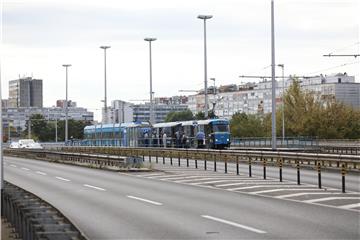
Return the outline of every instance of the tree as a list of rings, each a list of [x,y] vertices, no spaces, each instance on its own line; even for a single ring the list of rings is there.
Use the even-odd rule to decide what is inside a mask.
[[[248,115],[245,113],[240,113],[238,112],[233,115],[231,120],[230,123],[230,129],[232,136],[237,137],[264,137],[266,134],[264,126],[264,122],[262,118],[258,115]]]
[[[195,119],[191,111],[189,110],[184,110],[186,111],[176,112],[172,112],[168,113],[165,119],[165,122],[185,121],[186,121]]]
[[[205,117],[205,113],[201,111],[197,113],[196,113],[194,117],[197,120],[203,120],[207,119]],[[213,119],[218,118],[218,117],[213,110],[209,110],[211,111],[208,111],[208,119]]]

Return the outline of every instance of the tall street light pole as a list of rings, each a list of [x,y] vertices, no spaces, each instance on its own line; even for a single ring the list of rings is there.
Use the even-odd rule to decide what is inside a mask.
[[[272,149],[275,150],[276,148],[276,121],[276,90],[275,71],[275,48],[274,19],[274,0],[271,0],[271,58],[272,78]]]
[[[204,24],[204,84],[205,102],[205,106],[204,110],[205,118],[208,118],[208,104],[207,87],[207,47],[206,42],[207,44],[206,37],[206,21],[207,19],[211,19],[214,16],[210,15],[198,15],[198,18],[202,20],[203,20]]]
[[[152,51],[151,44],[152,42],[158,40],[155,38],[145,38],[144,40],[148,42],[149,42],[149,59],[150,81],[150,107],[149,120],[150,124],[154,124],[155,122],[154,115],[153,102],[153,98],[152,81]]]
[[[285,90],[285,85],[284,68],[284,64],[278,64],[277,66],[282,68],[282,81],[283,79],[282,88],[282,135],[283,143],[284,145],[285,135],[285,125],[284,112],[285,104],[284,100]]]
[[[66,92],[65,109],[65,144],[67,143],[68,139],[68,68],[72,65],[70,64],[64,64],[61,66],[65,67],[66,71]]]
[[[103,121],[106,123],[108,122],[107,107],[107,70],[106,66],[107,68],[106,62],[107,64],[106,51],[107,49],[111,47],[109,46],[100,46],[100,48],[104,50],[104,96],[104,117]]]

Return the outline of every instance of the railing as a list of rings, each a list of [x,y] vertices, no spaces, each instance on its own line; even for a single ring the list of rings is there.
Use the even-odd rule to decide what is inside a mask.
[[[312,138],[308,137],[289,137],[285,138],[277,138],[277,147],[282,148],[313,148],[318,146],[318,142],[317,139]],[[257,138],[250,137],[246,138],[232,138],[231,143],[231,147],[254,147],[271,148],[272,146],[272,140],[273,139],[264,137],[265,138]]]
[[[153,161],[157,163],[162,160],[163,165],[167,162],[173,165],[177,163],[179,167],[186,160],[186,167],[189,167],[189,162],[193,161],[196,169],[198,166],[198,161],[203,161],[204,170],[207,170],[207,162],[213,162],[214,171],[217,171],[217,164],[224,164],[224,172],[228,174],[228,163],[236,164],[236,174],[239,175],[239,171],[240,163],[248,165],[248,173],[250,178],[252,175],[252,167],[254,164],[263,166],[263,178],[266,179],[267,166],[277,167],[279,171],[279,178],[282,182],[282,166],[293,167],[297,169],[297,181],[300,185],[300,170],[303,168],[313,169],[317,171],[319,188],[321,188],[321,174],[323,169],[330,169],[334,171],[338,171],[342,177],[342,191],[345,192],[345,176],[348,171],[359,173],[360,167],[360,156],[356,155],[329,154],[292,152],[262,151],[251,151],[239,150],[235,151],[229,150],[188,149],[160,148],[136,148],[114,147],[62,147],[52,151],[45,151],[45,155],[40,157],[46,160],[47,157],[60,158],[65,158],[64,163],[68,163],[73,164],[73,161],[86,161],[95,157],[95,163],[102,165],[103,160],[111,159],[110,165],[114,164],[124,158],[143,159],[147,156],[150,163]],[[28,155],[34,153],[34,159],[42,152],[27,150]],[[7,151],[4,154],[15,154],[17,150]],[[24,152],[20,151],[19,157],[24,157]]]
[[[77,240],[83,240],[87,239],[70,221],[55,208],[33,194],[5,181],[4,184],[4,189],[2,193],[2,199],[1,203],[2,215],[15,227],[16,231],[19,235],[18,238],[27,240],[48,239]]]
[[[162,157],[162,163],[165,164],[167,158],[171,165],[175,164],[176,158],[178,166],[181,166],[181,160],[186,160],[186,167],[189,167],[189,160],[193,160],[196,168],[198,168],[198,161],[201,160],[204,164],[204,170],[207,170],[207,161],[213,162],[214,171],[217,171],[217,163],[224,163],[224,172],[228,174],[228,163],[234,163],[236,167],[236,174],[239,175],[239,163],[247,163],[249,177],[252,177],[252,164],[263,165],[263,178],[266,179],[267,166],[276,166],[279,170],[279,179],[282,183],[282,170],[283,166],[293,167],[297,169],[297,184],[301,185],[300,176],[300,172],[301,168],[309,168],[317,170],[318,180],[318,187],[322,189],[321,174],[323,169],[332,169],[341,173],[341,189],[345,194],[345,176],[348,171],[359,172],[360,160],[360,156],[335,154],[304,153],[300,152],[243,151],[215,150],[174,149],[142,148],[96,147],[67,147],[61,149],[62,151],[73,152],[77,152],[98,153],[110,155],[135,156],[144,158],[148,156],[150,163],[154,157],[157,164]]]

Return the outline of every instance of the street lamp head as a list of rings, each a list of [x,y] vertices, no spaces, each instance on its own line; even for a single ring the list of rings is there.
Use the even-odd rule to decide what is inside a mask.
[[[204,20],[210,19],[214,16],[210,15],[198,15],[198,18]]]
[[[144,41],[148,41],[149,42],[158,40],[155,38],[144,38]]]
[[[279,64],[276,66],[281,67],[282,67],[283,69],[284,65],[285,64]]]
[[[109,46],[100,46],[100,48],[105,50],[111,47]]]
[[[66,67],[70,67],[72,65],[70,64],[64,64],[61,66]]]

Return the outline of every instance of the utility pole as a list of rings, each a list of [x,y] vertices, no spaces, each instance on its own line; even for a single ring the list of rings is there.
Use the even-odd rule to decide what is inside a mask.
[[[272,150],[276,150],[276,100],[276,88],[275,83],[276,85],[275,76],[275,36],[274,31],[275,33],[274,24],[274,2],[275,1],[271,0],[271,58],[272,78]]]
[[[208,105],[207,86],[207,50],[206,31],[206,21],[207,19],[211,19],[214,16],[210,15],[199,15],[198,18],[202,20],[203,20],[204,24],[204,86],[205,102],[205,106],[204,110],[205,118],[208,118]]]
[[[109,46],[100,46],[100,48],[104,50],[104,96],[104,113],[105,119],[104,117],[104,121],[106,124],[108,119],[107,110],[107,70],[106,59],[107,61],[106,54],[106,50],[111,47]]]
[[[66,92],[65,109],[65,144],[67,143],[68,139],[68,67],[72,66],[70,65],[72,64],[63,64],[63,68],[64,66],[66,70]]]
[[[149,61],[150,79],[150,103],[149,120],[150,124],[154,124],[155,122],[154,113],[153,102],[153,98],[152,81],[152,51],[151,44],[152,42],[158,40],[155,38],[146,38],[143,40],[149,42]]]

